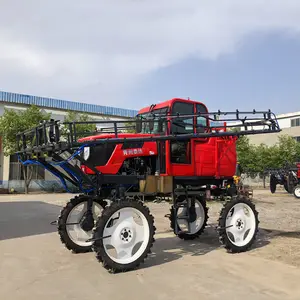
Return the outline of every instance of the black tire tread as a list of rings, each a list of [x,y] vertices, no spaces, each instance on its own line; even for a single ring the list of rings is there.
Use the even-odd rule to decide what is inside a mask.
[[[276,179],[274,175],[272,174],[270,177],[270,190],[273,195],[276,191],[277,180]]]
[[[296,185],[293,190],[293,194],[295,198],[300,199],[300,197],[297,197],[295,193],[296,188],[300,188],[300,185]]]
[[[151,252],[151,249],[155,241],[154,235],[155,235],[156,228],[154,225],[154,218],[150,212],[149,208],[140,201],[132,200],[124,200],[120,202],[114,202],[108,207],[104,209],[101,216],[97,220],[96,225],[94,229],[94,238],[97,238],[98,231],[103,232],[104,227],[112,215],[117,211],[122,208],[127,207],[131,207],[135,208],[144,213],[149,225],[150,235],[148,244],[143,254],[135,261],[126,265],[122,265],[115,262],[108,257],[104,249],[103,240],[95,240],[93,245],[93,249],[96,254],[96,258],[102,265],[105,269],[111,273],[115,273],[131,271],[136,269],[146,260],[148,256]]]
[[[65,247],[69,250],[74,253],[84,253],[91,252],[92,250],[92,246],[80,246],[74,243],[69,237],[66,231],[66,226],[65,224],[68,216],[72,209],[77,205],[87,200],[90,196],[82,194],[82,195],[75,196],[74,198],[70,199],[60,212],[60,214],[57,221],[57,228],[60,239],[60,240]],[[98,204],[102,206],[103,209],[107,206],[107,202],[103,200],[99,199],[94,199],[92,200],[98,203]]]
[[[256,238],[259,228],[258,229],[259,225],[258,213],[256,210],[254,203],[249,199],[243,196],[241,196],[234,199],[228,201],[224,203],[220,213],[219,215],[218,224],[219,240],[220,242],[229,253],[239,253],[247,251],[253,244]],[[227,236],[225,227],[226,221],[226,216],[231,209],[234,205],[241,202],[247,204],[253,211],[256,221],[256,226],[254,235],[250,242],[244,246],[240,247],[237,246],[231,243],[231,242]]]
[[[196,197],[202,205],[204,209],[205,213],[205,219],[203,224],[199,231],[193,234],[182,233],[178,235],[177,235],[180,239],[187,240],[193,240],[199,237],[204,231],[207,225],[208,219],[209,219],[208,212],[208,207],[207,207],[205,199],[204,199],[201,197]],[[175,210],[173,205],[172,204],[170,211],[169,219],[170,221],[170,226],[174,233],[175,235]],[[178,224],[178,230],[180,230]]]
[[[289,188],[287,182],[284,182],[283,185],[286,192],[290,193]]]

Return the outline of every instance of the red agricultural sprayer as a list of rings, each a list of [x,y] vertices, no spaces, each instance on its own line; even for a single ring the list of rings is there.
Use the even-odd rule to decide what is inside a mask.
[[[241,194],[234,181],[237,161],[236,141],[239,136],[244,135],[272,133],[280,131],[276,117],[271,111],[231,112],[208,112],[207,107],[200,102],[177,98],[141,109],[136,117],[128,121],[79,122],[63,123],[56,121],[43,122],[35,128],[17,135],[19,159],[26,165],[39,164],[59,178],[68,192],[70,185],[76,186],[80,193],[66,204],[57,220],[57,228],[62,242],[69,249],[76,253],[94,251],[98,260],[107,269],[114,272],[134,269],[146,258],[154,242],[155,229],[154,220],[144,200],[160,197],[169,197],[172,201],[170,223],[175,235],[183,239],[193,239],[199,236],[205,228],[208,219],[207,196],[213,187],[231,199],[225,202],[219,216],[217,231],[221,242],[228,251],[235,252],[246,251],[254,242],[258,229],[258,214],[254,205],[246,195]],[[95,124],[94,132],[77,132],[81,124]],[[74,214],[81,205],[83,208],[78,215]],[[61,130],[62,126],[69,131]]]

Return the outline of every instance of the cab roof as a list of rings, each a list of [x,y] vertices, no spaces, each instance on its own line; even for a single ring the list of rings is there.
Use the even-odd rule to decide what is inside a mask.
[[[160,103],[154,104],[153,110],[154,109],[160,109],[166,107],[170,107],[174,104],[173,103],[177,101],[189,103],[201,104],[205,106],[207,108],[205,104],[201,102],[193,100],[184,99],[180,98],[173,98]],[[150,106],[142,108],[138,112],[138,114],[146,113],[150,111],[151,106]]]

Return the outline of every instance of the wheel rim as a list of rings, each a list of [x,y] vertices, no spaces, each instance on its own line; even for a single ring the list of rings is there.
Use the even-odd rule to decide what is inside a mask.
[[[92,238],[93,234],[93,230],[87,231],[83,230],[80,225],[79,223],[80,221],[84,216],[87,210],[87,200],[76,205],[70,212],[67,218],[66,223],[66,231],[71,240],[75,243],[80,246],[91,246],[93,242],[86,242],[87,240]],[[92,210],[94,219],[95,221],[100,214],[103,209],[102,206],[98,203],[94,201],[93,202]],[[77,214],[75,213],[77,210]],[[80,209],[78,208],[83,207]]]
[[[200,201],[196,199],[195,202],[195,206],[196,214],[197,216],[195,221],[191,223],[190,224],[190,232],[187,234],[194,234],[198,232],[202,227],[205,221],[205,211],[203,206]],[[188,220],[184,219],[177,219],[177,223],[180,229],[183,230],[188,230]],[[177,217],[187,216],[187,208],[185,207],[180,207],[177,212]],[[183,200],[185,201],[181,202],[186,204],[186,200]]]
[[[144,214],[134,208],[126,207],[120,209],[113,214],[105,225],[103,232],[103,237],[108,237],[103,239],[103,245],[106,253],[114,262],[121,264],[130,264],[139,258],[145,250],[149,241],[150,234],[150,230],[148,222]],[[136,215],[136,219],[134,219],[134,215]],[[138,224],[142,222],[142,225]],[[138,247],[136,246],[142,244]]]
[[[230,239],[231,243],[239,247],[245,246],[250,242],[253,237],[255,233],[256,227],[256,220],[255,215],[253,211],[250,206],[244,203],[237,203],[231,208],[226,217],[226,225],[225,223],[227,237]]]
[[[294,191],[294,195],[298,198],[300,198],[300,187],[296,187]]]

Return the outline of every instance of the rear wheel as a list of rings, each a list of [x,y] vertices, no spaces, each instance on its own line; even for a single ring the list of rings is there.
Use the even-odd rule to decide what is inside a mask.
[[[292,172],[289,172],[287,180],[287,192],[291,194],[293,193],[295,186],[298,183],[295,180],[295,179]]]
[[[221,243],[229,252],[236,253],[247,251],[251,247],[255,240],[258,230],[258,226],[259,222],[258,217],[258,213],[255,208],[255,205],[248,199],[244,197],[241,197],[225,203],[223,208],[220,213],[218,228],[219,234],[219,238]]]
[[[144,260],[147,257],[154,242],[154,236],[155,232],[154,219],[149,210],[141,201],[135,201],[126,200],[119,202],[115,202],[109,207],[103,211],[102,216],[98,218],[93,238],[95,241],[93,247],[97,258],[107,270],[113,273],[118,272],[125,272],[137,268]]]
[[[283,185],[286,192],[290,193],[287,181],[284,181]]]
[[[106,206],[107,202],[101,199],[93,199],[93,205],[92,209],[93,215],[93,219],[87,219],[87,206],[90,196],[86,195],[79,195],[69,201],[66,205],[62,210],[59,216],[58,221],[58,233],[62,242],[68,250],[70,250],[75,253],[81,253],[90,252],[92,249],[92,241],[86,241],[92,238],[92,230],[98,217]]]
[[[275,175],[272,174],[270,177],[270,189],[271,193],[275,193],[276,190],[277,180],[275,176]]]
[[[176,215],[176,220],[177,232],[179,232],[178,237],[185,240],[191,240],[196,238],[202,234],[207,224],[208,218],[208,209],[206,205],[206,201],[200,197],[195,197],[195,201],[196,219],[195,221],[188,224],[188,219],[177,219],[181,217],[187,216],[187,207],[180,207],[176,209],[172,205],[171,209],[171,213],[169,218],[170,220],[170,225],[175,234],[175,217]],[[180,204],[187,205],[187,201],[185,196],[181,196],[178,201]],[[191,232],[186,232],[190,226]]]

